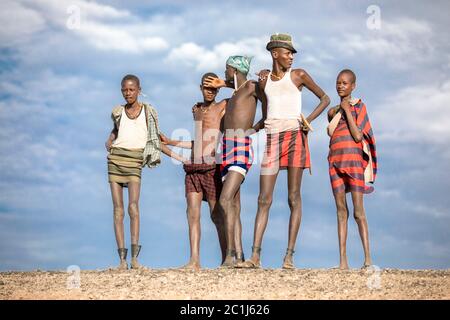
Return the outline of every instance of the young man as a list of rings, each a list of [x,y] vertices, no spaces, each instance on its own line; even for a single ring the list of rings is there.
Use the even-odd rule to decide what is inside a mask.
[[[222,253],[222,264],[225,258],[226,242],[224,219],[218,207],[217,202],[219,198],[222,187],[220,171],[220,166],[216,164],[216,151],[221,132],[221,124],[227,102],[227,100],[223,100],[217,103],[215,100],[219,89],[204,85],[204,80],[208,77],[219,78],[215,73],[207,73],[202,76],[200,87],[203,97],[203,102],[198,103],[192,108],[195,125],[195,137],[193,141],[189,141],[167,140],[167,144],[184,148],[188,148],[192,150],[189,163],[184,163],[184,169],[186,173],[185,180],[185,192],[187,204],[187,213],[189,228],[190,248],[191,250],[189,263],[183,268],[198,270],[200,267],[199,251],[201,230],[200,221],[201,208],[202,200],[208,202],[211,218],[215,225],[218,233],[219,241]]]
[[[139,241],[139,201],[141,182],[141,168],[146,165],[151,169],[160,164],[160,151],[178,160],[183,161],[181,157],[170,150],[167,146],[161,145],[157,113],[151,105],[139,102],[138,97],[141,91],[139,78],[133,75],[126,75],[121,82],[121,92],[127,104],[113,108],[112,116],[114,127],[105,145],[108,152],[108,174],[114,209],[114,228],[120,261],[119,270],[127,270],[128,266],[126,259],[128,249],[125,248],[123,219],[124,221],[123,188],[128,187],[129,200],[128,211],[130,217],[131,245],[131,268],[136,269],[142,268],[137,259],[141,248]]]
[[[224,119],[224,134],[222,140],[223,146],[221,171],[224,182],[219,203],[226,220],[227,248],[226,257],[222,267],[233,267],[236,262],[243,262],[244,258],[242,249],[240,213],[240,187],[252,163],[251,136],[254,132],[253,127],[258,97],[260,100],[262,95],[259,91],[257,82],[246,79],[250,68],[251,58],[243,56],[232,56],[227,59],[225,75],[225,80],[207,78],[205,83],[215,87],[230,87],[236,89],[228,102]]]
[[[290,212],[289,233],[287,250],[282,267],[288,269],[294,268],[293,255],[302,214],[300,189],[304,168],[310,168],[310,159],[307,138],[307,133],[311,121],[318,117],[329,104],[329,98],[324,92],[303,69],[291,69],[295,52],[297,52],[293,46],[291,36],[283,34],[274,34],[265,48],[271,53],[273,62],[272,71],[260,80],[259,85],[264,93],[263,98],[263,118],[253,127],[257,131],[265,127],[267,134],[267,141],[260,176],[260,191],[258,199],[258,208],[255,221],[254,236],[251,259],[237,265],[244,268],[255,268],[260,267],[260,254],[263,235],[267,224],[275,183],[280,169],[287,169],[288,189],[288,201]],[[302,114],[302,104],[301,99],[303,86],[314,93],[320,100],[319,104],[305,120]]]
[[[352,98],[351,94],[356,86],[356,77],[353,71],[346,69],[340,72],[336,81],[336,90],[341,100],[340,105],[330,109],[328,113],[329,126],[328,133],[331,137],[329,154],[328,158],[330,179],[337,210],[339,249],[340,253],[340,269],[348,269],[348,264],[346,252],[347,224],[349,215],[346,198],[346,192],[351,193],[354,210],[354,217],[357,223],[364,251],[365,258],[363,268],[372,265],[369,246],[368,226],[363,203],[363,194],[373,192],[373,187],[366,186],[366,182],[374,182],[377,171],[375,140],[365,105],[359,98]]]

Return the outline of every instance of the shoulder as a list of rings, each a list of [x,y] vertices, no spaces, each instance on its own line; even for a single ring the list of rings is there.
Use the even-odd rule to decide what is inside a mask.
[[[122,105],[118,105],[114,107],[113,106],[112,113],[115,116],[120,115],[124,107]]]
[[[227,98],[220,101],[220,102],[215,105],[219,108],[225,108],[229,100],[229,98]]]
[[[291,71],[292,75],[294,75],[296,77],[302,78],[302,79],[308,76],[309,76],[307,72],[303,69],[299,68],[298,69],[294,69]]]
[[[249,80],[245,83],[244,87],[246,90],[253,91],[256,89],[258,82],[254,80]]]
[[[336,105],[332,107],[331,107],[328,112],[329,115],[333,115],[337,113],[335,112],[338,112],[340,107],[340,105]]]
[[[198,102],[194,104],[192,108],[192,112],[195,113],[197,110],[198,112],[198,110],[202,104],[201,102]]]
[[[360,109],[366,109],[366,105],[365,104],[362,100],[363,99],[357,98],[354,104],[355,108]]]
[[[144,108],[146,108],[147,111],[151,113],[156,115],[157,113],[157,111],[150,103],[146,102],[141,103],[143,104]]]

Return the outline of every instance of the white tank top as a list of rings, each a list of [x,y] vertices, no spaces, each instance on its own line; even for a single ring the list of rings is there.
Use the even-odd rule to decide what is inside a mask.
[[[139,116],[135,119],[131,119],[126,115],[124,107],[123,108],[118,132],[118,136],[111,146],[116,147],[130,149],[136,149],[145,148],[147,140],[147,125],[146,123],[144,106],[143,105]]]
[[[280,81],[271,81],[271,73],[269,74],[264,91],[267,97],[267,118],[265,122],[266,131],[271,132],[278,132],[297,129],[300,125],[301,121],[302,102],[301,99],[302,93],[291,80],[291,69],[289,69]]]

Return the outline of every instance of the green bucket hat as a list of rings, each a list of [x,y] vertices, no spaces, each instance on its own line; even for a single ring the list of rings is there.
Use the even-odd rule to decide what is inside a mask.
[[[266,48],[269,52],[270,51],[275,48],[285,48],[293,52],[293,53],[297,53],[297,50],[293,47],[292,38],[290,35],[286,34],[282,34],[276,33],[278,34],[271,35],[270,41],[267,43]]]
[[[236,69],[245,75],[247,75],[249,71],[252,58],[252,57],[245,56],[241,56],[235,55],[237,56],[231,56],[227,59],[226,64]]]

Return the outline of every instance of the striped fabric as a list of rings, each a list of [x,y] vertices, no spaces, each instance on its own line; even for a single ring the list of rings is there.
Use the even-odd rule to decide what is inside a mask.
[[[278,133],[267,133],[267,141],[262,164],[262,173],[268,170],[275,174],[280,169],[285,169],[289,167],[310,168],[311,164],[310,161],[310,155],[307,136],[304,131],[300,129],[295,129],[297,130],[286,131]]]
[[[377,164],[375,140],[365,105],[360,99],[355,104],[351,106],[351,112],[356,124],[363,134],[363,141],[356,143],[351,135],[344,113],[342,116],[330,140],[330,149],[328,157],[329,165],[329,172],[333,193],[344,192],[355,192],[370,193],[375,189],[365,184],[364,172],[369,163],[369,155],[363,151],[363,143],[367,144],[370,155],[372,159],[373,176],[372,183],[374,182],[377,172]]]
[[[230,137],[222,136],[222,162],[220,168],[222,177],[225,177],[228,172],[230,167],[234,166],[240,168],[246,172],[250,169],[253,159],[253,151],[251,147],[251,138],[249,137],[239,138],[241,137]]]
[[[141,178],[141,172],[143,164],[143,153],[144,149],[129,149],[113,147],[108,155],[108,174],[109,182],[116,182],[126,187],[128,182],[140,182]]]

